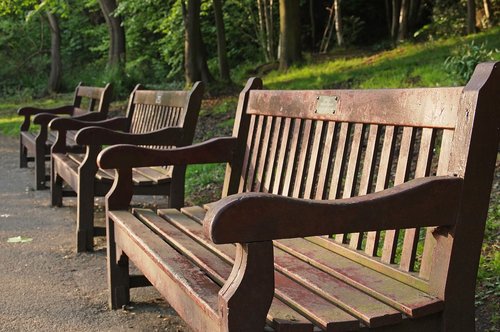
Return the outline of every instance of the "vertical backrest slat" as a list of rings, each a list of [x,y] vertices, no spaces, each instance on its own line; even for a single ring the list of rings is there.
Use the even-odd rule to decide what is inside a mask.
[[[292,185],[295,162],[298,144],[299,140],[297,139],[300,135],[301,128],[302,124],[302,119],[293,119],[293,132],[292,136],[288,138],[290,141],[290,149],[288,152],[286,168],[284,182],[281,194],[286,196],[290,195],[290,190]]]
[[[406,181],[408,177],[412,153],[413,146],[415,135],[415,131],[413,127],[404,127],[403,130],[402,137],[400,145],[398,161],[394,181],[394,185],[400,184]],[[394,263],[397,246],[398,242],[399,230],[387,230],[385,233],[384,244],[381,259],[383,263]]]
[[[309,146],[310,138],[311,134],[312,120],[305,120],[303,126],[304,126],[300,139],[298,136],[296,140],[300,140],[300,148],[299,148],[296,170],[294,187],[291,196],[297,198],[301,196],[301,189],[303,185],[304,173],[306,166]]]
[[[426,231],[421,263],[419,274],[420,277],[427,280],[430,277],[432,261],[432,254],[436,245],[436,241],[432,233],[436,229],[432,227],[428,227]],[[445,175],[447,174],[451,151],[451,149],[454,132],[453,130],[448,130],[444,129],[442,135],[437,169],[436,176]]]
[[[323,128],[326,127],[326,123],[322,121],[317,121],[315,126],[314,131],[311,136],[313,140],[313,143],[311,148],[309,165],[306,176],[306,180],[303,198],[307,198],[308,199],[312,198],[314,186],[316,182],[316,171],[318,167],[318,162],[324,154],[320,151],[322,140]]]
[[[340,130],[339,139],[335,156],[334,165],[330,186],[328,199],[336,199],[339,191],[342,179],[342,174],[345,167],[344,160],[346,156],[346,152],[349,139],[350,124],[346,122],[342,122],[340,126]]]
[[[285,162],[287,155],[288,148],[290,141],[287,139],[290,135],[292,128],[292,118],[286,118],[282,121],[284,121],[284,126],[283,131],[281,135],[282,138],[277,158],[277,162],[274,183],[273,181],[272,194],[279,194],[282,186],[283,171],[285,166]]]
[[[360,185],[358,195],[366,195],[369,191],[372,185],[374,168],[375,170],[376,149],[379,144],[380,136],[379,125],[370,125],[369,130],[366,150],[363,163],[363,167],[360,180]],[[361,249],[362,242],[364,234],[358,233],[352,233],[350,241],[349,246],[354,249]]]
[[[389,181],[390,169],[392,161],[394,150],[394,145],[396,137],[395,132],[395,126],[386,126],[384,135],[383,144],[377,176],[375,187],[375,192],[380,191],[386,188]],[[370,256],[376,256],[379,243],[380,239],[380,231],[371,231],[367,233],[367,238],[365,248],[365,253]]]
[[[431,128],[423,128],[421,135],[421,139],[420,144],[415,172],[415,178],[428,177],[431,166],[434,143],[436,135],[435,131]],[[400,265],[400,269],[404,271],[414,271],[417,248],[420,232],[420,228],[413,228],[411,229],[406,229],[405,231],[401,256]]]
[[[238,192],[243,192],[246,187],[246,181],[247,181],[250,164],[249,161],[254,151],[254,139],[256,127],[256,116],[251,116],[249,125],[247,143],[246,141],[247,146],[245,150],[244,158],[243,162],[243,166],[239,183],[239,187]]]
[[[253,189],[255,191],[262,191],[263,184],[263,180],[265,176],[269,176],[265,174],[266,166],[269,162],[267,154],[268,154],[269,143],[270,143],[271,132],[273,125],[273,117],[267,116],[265,119],[265,127],[263,131],[263,139],[261,144],[259,160],[257,168],[256,173]]]
[[[254,178],[257,171],[256,169],[258,166],[258,158],[260,154],[260,150],[262,138],[262,130],[265,123],[265,116],[258,116],[256,119],[256,131],[254,139],[253,148],[252,147],[253,153],[250,162],[251,167],[249,168],[248,173],[246,180],[246,191],[253,191]]]
[[[318,179],[318,181],[316,190],[315,199],[324,199],[326,194],[327,186],[327,178],[328,170],[331,166],[331,156],[333,152],[335,132],[336,126],[335,122],[328,122],[325,138],[325,143],[323,149],[323,156],[320,167],[318,173],[322,175]]]
[[[282,125],[281,127],[282,121],[282,117],[273,118],[273,125],[271,141],[271,145],[269,151],[269,155],[268,159],[269,161],[266,166],[265,173],[266,174],[263,187],[262,186],[262,191],[266,193],[272,191],[271,187],[273,183],[273,180],[277,175],[275,171],[275,168],[278,162],[277,157],[278,147],[281,135]]]

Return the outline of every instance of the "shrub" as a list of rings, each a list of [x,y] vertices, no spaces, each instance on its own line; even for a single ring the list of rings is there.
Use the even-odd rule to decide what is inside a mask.
[[[465,44],[457,50],[450,56],[445,59],[444,64],[445,69],[449,71],[457,80],[459,84],[463,84],[469,80],[477,64],[484,61],[493,60],[493,51],[498,52],[498,50],[488,50],[486,43],[477,44],[473,41],[469,44]]]

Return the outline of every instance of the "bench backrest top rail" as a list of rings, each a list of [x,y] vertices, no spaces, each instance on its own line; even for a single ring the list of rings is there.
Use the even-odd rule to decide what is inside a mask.
[[[107,83],[105,87],[83,86],[81,83],[76,87],[74,96],[73,105],[75,109],[74,115],[80,115],[84,114],[88,112],[100,112],[106,116],[109,110],[109,106],[111,102],[112,94],[111,84]]]

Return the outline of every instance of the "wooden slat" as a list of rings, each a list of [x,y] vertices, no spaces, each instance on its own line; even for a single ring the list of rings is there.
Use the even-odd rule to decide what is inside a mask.
[[[167,222],[161,217],[149,210],[135,209],[134,213],[173,247],[187,257],[210,276],[219,286],[223,286],[231,272],[232,266],[234,263],[235,249],[234,245],[228,245],[220,248],[224,253],[223,257],[230,259],[224,260],[206,247],[192,238],[197,233],[185,234],[179,229],[173,226],[182,223],[188,223],[188,228],[190,220],[176,210],[161,210],[160,213],[168,219],[173,225]],[[308,324],[312,331],[312,325],[307,319],[278,300],[273,302],[268,315],[268,320],[273,325],[278,325],[277,328],[283,328],[287,325]],[[200,235],[201,225],[191,222],[191,227],[196,227]],[[355,321],[352,316],[345,315],[351,321]],[[279,282],[275,283],[279,286]]]
[[[77,91],[77,95],[80,96],[98,100],[101,98],[104,88],[91,87],[85,86],[79,86]]]
[[[395,186],[406,181],[408,178],[415,137],[415,130],[411,127],[404,127],[401,140],[397,165],[394,183]],[[385,263],[394,263],[395,259],[398,242],[399,230],[386,230],[381,260]]]
[[[260,150],[259,157],[258,165],[256,167],[256,174],[254,182],[253,190],[258,192],[262,191],[263,184],[263,180],[266,176],[269,177],[270,175],[265,173],[267,166],[270,162],[267,155],[268,151],[269,143],[271,135],[271,131],[273,127],[273,118],[268,116],[265,122],[265,126],[264,135]]]
[[[186,99],[189,93],[188,91],[165,91],[143,90],[137,90],[135,94],[134,103],[137,104],[160,105],[167,105],[173,107],[181,107],[185,106]]]
[[[294,184],[293,191],[291,197],[300,197],[300,193],[302,186],[304,175],[304,171],[306,163],[306,157],[307,159],[312,124],[311,120],[305,120],[303,126],[303,130],[301,135],[300,150],[298,153],[297,167],[296,171]]]
[[[256,117],[252,116],[250,120],[248,135],[247,142],[246,140],[247,145],[245,149],[242,171],[240,179],[239,188],[238,192],[243,192],[247,184],[246,183],[248,176],[249,169],[250,163],[250,158],[252,158],[251,151],[253,151],[255,131],[256,127]]]
[[[267,166],[265,172],[266,176],[265,177],[264,184],[261,190],[264,192],[270,192],[273,178],[280,175],[280,174],[277,175],[274,169],[277,162],[276,158],[277,156],[278,144],[280,140],[281,126],[282,120],[281,116],[274,119],[274,126],[273,133],[271,139],[271,143],[268,160]]]
[[[325,175],[319,177],[317,186],[316,190],[315,199],[321,199],[325,198],[326,182],[327,180],[326,175],[330,167],[332,150],[334,146],[335,128],[335,122],[329,122],[327,128],[325,139],[325,143],[323,148],[322,157],[320,168],[318,172],[321,175]]]
[[[137,168],[133,169],[137,172],[149,178],[155,183],[159,183],[159,184],[163,183],[170,182],[171,178],[169,175],[162,172],[160,172],[153,168],[149,167],[140,167],[142,168]]]
[[[433,227],[428,227],[426,231],[425,239],[419,275],[422,278],[428,280],[431,272],[432,258],[432,254],[436,245],[436,241],[432,233],[434,229]],[[438,161],[437,174],[435,175],[446,175],[448,172],[448,167],[450,159],[451,151],[451,147],[454,131],[452,130],[444,130],[442,136],[441,141],[440,152]]]
[[[434,142],[435,138],[435,131],[431,128],[423,128],[421,135],[421,139],[415,173],[415,178],[418,178],[428,176],[431,166]],[[407,271],[414,271],[417,247],[419,238],[420,228],[414,228],[410,229],[406,229],[404,237],[400,263],[400,269]]]
[[[349,123],[342,123],[341,125],[338,144],[335,156],[334,165],[329,191],[328,199],[336,199],[339,191],[342,174],[345,167],[345,163],[344,161],[346,153],[348,141],[349,141],[348,136],[350,125]]]
[[[395,128],[392,126],[387,126],[385,129],[384,139],[381,154],[375,189],[376,192],[380,191],[386,188],[388,183],[389,177],[390,168],[393,156],[395,140],[396,136],[394,134]],[[376,256],[380,238],[380,232],[377,231],[367,232],[367,238],[365,248],[365,253],[371,256]]]
[[[276,241],[275,245],[314,266],[351,285],[400,310],[409,316],[415,318],[438,312],[443,309],[443,303],[440,299],[433,297],[426,293],[379,273],[364,266],[308,241],[304,239],[292,239]]]
[[[320,155],[320,150],[323,127],[325,126],[325,122],[321,121],[317,121],[314,132],[312,135],[313,143],[311,149],[309,165],[306,175],[306,181],[304,191],[303,198],[312,199],[313,192],[316,176],[315,172],[318,167],[318,162]]]
[[[125,250],[127,255],[175,309],[182,318],[197,330],[215,331],[219,329],[219,320],[217,307],[219,286],[211,280],[198,268],[174,249],[168,246],[155,234],[131,214],[125,211],[111,211],[108,216],[115,221],[115,235],[118,246]]]
[[[262,138],[262,130],[264,125],[265,119],[263,116],[259,116],[256,122],[256,131],[253,143],[252,152],[253,150],[252,156],[250,160],[248,168],[248,172],[246,180],[246,191],[251,191],[253,190],[255,175],[257,171],[256,168],[258,165],[258,157],[260,157],[260,149]]]
[[[309,265],[279,249],[275,248],[275,266],[277,270],[292,278],[292,279],[339,306],[372,327],[396,323],[401,320],[401,315],[393,309],[368,296],[354,288],[339,281],[323,272],[310,267]],[[196,215],[196,222],[200,222],[203,213],[199,208],[195,209],[189,208],[181,211],[189,210],[191,216]],[[176,214],[175,210],[160,210],[159,213],[171,221],[168,215]],[[197,236],[205,237],[201,225],[198,224]],[[214,247],[209,240],[205,238],[206,244]],[[189,227],[196,228],[196,225],[191,222]]]
[[[110,183],[114,181],[114,172],[115,171],[111,170],[106,171],[99,168],[96,174],[96,178],[100,181],[106,182]],[[69,152],[68,157],[80,166],[83,162],[85,155],[83,154],[70,153]]]
[[[294,125],[293,132],[292,136],[287,138],[292,141],[288,144],[291,144],[290,150],[287,157],[287,166],[285,174],[283,189],[282,188],[281,194],[287,196],[291,194],[290,190],[292,185],[294,168],[295,168],[296,156],[299,138],[301,130],[302,120],[300,119],[294,119]]]
[[[373,179],[373,173],[375,166],[375,157],[376,147],[378,146],[380,137],[380,133],[378,125],[370,125],[369,129],[367,145],[364,159],[363,164],[363,168],[360,180],[360,186],[358,194],[360,196],[365,195],[369,192],[369,188],[371,188]],[[361,249],[363,237],[363,234],[359,233],[353,233],[349,242],[349,246],[354,249]]]
[[[296,118],[326,120],[330,121],[360,123],[380,124],[396,126],[405,126],[439,128],[447,128],[451,129],[455,127],[460,95],[462,87],[454,88],[429,88],[407,89],[361,90],[327,90],[315,91],[309,90],[295,91],[277,91],[255,90],[251,91],[247,113],[251,114],[292,117]],[[316,113],[318,100],[320,96],[338,97],[337,108],[329,114]]]
[[[275,176],[272,191],[273,194],[277,194],[280,192],[281,180],[287,152],[287,147],[289,143],[288,137],[290,136],[291,124],[291,118],[284,118],[284,126],[282,134],[282,139],[279,150],[279,153],[277,157],[277,162]]]

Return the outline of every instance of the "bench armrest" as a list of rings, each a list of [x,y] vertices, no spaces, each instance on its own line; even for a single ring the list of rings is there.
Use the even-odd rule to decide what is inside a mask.
[[[73,114],[74,110],[74,106],[70,105],[66,105],[59,107],[50,109],[46,109],[33,107],[23,107],[19,109],[18,108],[17,114],[21,116],[29,116],[36,115],[41,113],[60,114],[66,114],[70,115]]]
[[[33,107],[23,107],[17,110],[17,114],[20,116],[24,116],[24,120],[20,127],[20,131],[28,131],[31,123],[31,116],[39,115],[44,114],[44,115],[38,118],[34,119],[34,123],[43,126],[48,124],[48,122],[58,115],[64,115],[62,114],[72,115],[74,111],[74,106],[70,105],[67,105],[56,108],[50,109],[45,109]]]
[[[76,136],[76,142],[80,145],[111,145],[122,144],[145,145],[169,145],[174,146],[181,142],[183,134],[183,127],[172,127],[141,134],[134,134],[112,130],[105,128],[92,126],[81,129]]]
[[[115,168],[120,169],[138,167],[180,165],[210,163],[231,162],[236,145],[236,138],[232,137],[224,137],[222,138],[214,138],[198,144],[166,150],[151,149],[128,145],[119,145],[108,147],[101,152],[98,157],[98,166],[105,169]]]
[[[115,130],[126,130],[128,123],[128,119],[125,117],[116,117],[110,119],[99,121],[86,121],[73,118],[59,118],[55,119],[50,122],[49,127],[52,130],[64,131],[71,130],[78,130],[86,127],[95,126]]]
[[[353,198],[324,201],[292,198],[264,193],[246,193],[229,196],[211,205],[204,220],[205,231],[215,244],[232,243],[248,243],[280,239],[355,232],[411,228],[429,226],[454,226],[459,205],[459,200],[463,179],[455,177],[442,176],[416,179],[383,191]]]
[[[106,120],[107,115],[102,112],[97,112],[93,111],[95,112],[90,112],[78,115],[79,116],[73,116],[72,119],[86,121],[102,121]]]

